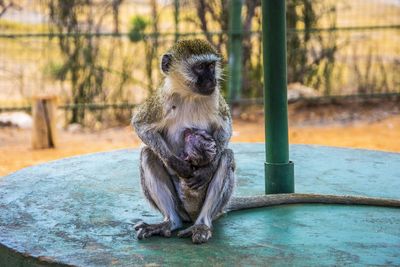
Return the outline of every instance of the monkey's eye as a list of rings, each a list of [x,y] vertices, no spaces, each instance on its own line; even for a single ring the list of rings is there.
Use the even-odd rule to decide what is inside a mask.
[[[215,62],[210,62],[212,63],[209,63],[208,67],[210,71],[214,71],[215,69]]]
[[[205,66],[202,62],[202,64],[195,65],[193,69],[195,73],[199,73],[198,74],[203,72],[205,68]]]

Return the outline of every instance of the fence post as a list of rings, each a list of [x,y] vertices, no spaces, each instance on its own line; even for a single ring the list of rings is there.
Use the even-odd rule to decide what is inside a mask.
[[[33,99],[32,108],[33,125],[32,132],[32,145],[33,149],[55,148],[56,144],[56,96],[40,96]]]
[[[240,99],[241,95],[242,79],[242,22],[241,18],[242,4],[242,0],[230,0],[229,25],[229,57],[228,61],[229,69],[228,98],[230,104]]]
[[[266,194],[281,193],[294,193],[294,167],[293,162],[289,161],[288,128],[287,80],[286,65],[286,24],[285,1],[281,0],[262,0],[263,65],[264,67],[264,99],[266,150],[265,175],[265,190]]]

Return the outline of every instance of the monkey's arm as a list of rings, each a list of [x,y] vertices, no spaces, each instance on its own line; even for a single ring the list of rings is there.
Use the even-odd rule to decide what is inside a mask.
[[[132,118],[132,124],[137,134],[142,141],[163,161],[165,165],[171,168],[178,173],[179,176],[186,178],[191,176],[192,170],[190,164],[176,156],[170,149],[162,136],[156,126],[162,119],[163,114],[162,105],[157,95],[155,95],[146,100],[140,107],[137,114]]]
[[[219,114],[218,114],[221,120],[221,121],[220,125],[216,127],[213,133],[213,136],[216,143],[217,149],[217,155],[220,156],[220,155],[227,147],[232,134],[232,120],[230,112],[229,107],[223,97],[220,94],[219,99]]]
[[[223,151],[227,148],[230,139],[232,134],[231,118],[230,117],[225,119],[223,124],[218,128],[214,131],[213,136],[216,144],[218,160]]]

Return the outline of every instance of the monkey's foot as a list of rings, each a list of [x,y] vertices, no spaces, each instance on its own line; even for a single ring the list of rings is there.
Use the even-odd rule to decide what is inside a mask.
[[[178,232],[178,236],[181,237],[190,237],[191,235],[193,243],[198,244],[205,243],[210,239],[212,235],[212,231],[211,228],[204,224],[200,224],[198,225],[194,225],[188,228]]]
[[[136,235],[139,240],[150,237],[154,235],[157,235],[165,237],[170,237],[171,235],[171,223],[168,221],[167,221],[157,224],[148,224],[144,222],[141,222],[135,225]]]

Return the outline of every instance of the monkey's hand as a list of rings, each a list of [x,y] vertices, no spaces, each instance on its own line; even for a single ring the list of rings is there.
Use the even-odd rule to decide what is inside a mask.
[[[188,179],[186,183],[191,189],[196,190],[208,185],[213,176],[215,171],[212,165],[211,164],[206,166],[198,168],[198,169],[194,171],[192,177]]]
[[[174,155],[173,155],[168,158],[166,164],[167,162],[168,167],[169,167],[175,171],[180,177],[184,178],[188,178],[192,176],[193,174],[193,170],[192,165],[188,162]]]

